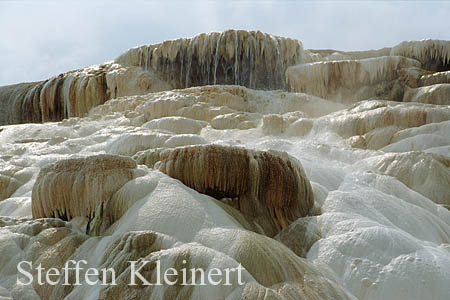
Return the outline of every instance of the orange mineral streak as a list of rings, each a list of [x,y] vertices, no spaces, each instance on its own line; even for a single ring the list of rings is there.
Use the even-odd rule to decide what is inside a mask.
[[[180,180],[186,185],[200,192],[214,197],[218,199],[232,198],[232,205],[239,210],[251,221],[259,225],[268,236],[273,236],[298,218],[308,215],[314,203],[312,188],[299,162],[285,153],[273,151],[258,151],[241,148],[215,145],[181,147],[171,150],[167,150],[161,153],[161,162],[157,165],[162,172],[172,177]]]
[[[93,217],[96,207],[110,199],[115,192],[128,181],[133,178],[133,171],[136,167],[135,161],[130,158],[114,155],[98,155],[90,157],[63,160],[42,168],[35,183],[32,193],[32,213],[34,218],[56,217],[65,220],[69,220],[75,217],[80,216],[89,218]]]

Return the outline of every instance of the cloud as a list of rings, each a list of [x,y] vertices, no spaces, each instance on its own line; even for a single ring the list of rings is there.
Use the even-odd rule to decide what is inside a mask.
[[[42,80],[66,71],[111,60],[129,48],[181,37],[190,37],[202,32],[221,31],[229,28],[244,29],[254,29],[278,35],[300,39],[306,48],[328,48],[344,50],[360,50],[392,46],[404,40],[431,38],[448,39],[450,2],[405,2],[331,1],[126,1],[0,1],[0,27],[2,31],[0,42],[0,85],[29,81]]]

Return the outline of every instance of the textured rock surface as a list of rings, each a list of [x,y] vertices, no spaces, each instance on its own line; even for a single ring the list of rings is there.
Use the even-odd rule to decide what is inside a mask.
[[[64,265],[65,261],[71,257],[77,249],[87,238],[85,235],[72,231],[73,226],[58,219],[45,219],[33,220],[21,219],[12,221],[0,216],[0,225],[3,221],[7,226],[0,226],[2,230],[2,245],[0,251],[2,276],[0,280],[0,285],[12,286],[8,290],[11,298],[7,297],[5,299],[63,299],[73,288],[73,286],[51,285],[45,282],[45,278],[42,278],[44,283],[41,285],[36,282],[30,285],[24,285],[17,282],[17,264],[22,261],[32,261],[34,268],[32,275],[37,278],[38,274],[35,268],[40,264],[42,268],[48,269],[53,267],[60,268]]]
[[[136,95],[151,92],[171,89],[170,85],[162,81],[151,72],[138,67],[123,67],[117,64],[108,63],[61,74],[45,81],[0,87],[0,124],[10,124],[38,122],[58,121],[70,117],[85,116],[90,109],[103,103],[109,99],[129,95]]]
[[[282,231],[275,236],[274,238],[282,243],[290,249],[296,254],[300,257],[306,257],[307,253],[311,247],[316,241],[320,240],[321,236],[320,230],[317,227],[316,220],[312,217],[307,217],[303,218],[299,218]]]
[[[399,55],[416,59],[420,61],[424,69],[435,71],[448,71],[450,68],[450,41],[441,40],[425,39],[426,40],[414,41],[407,41],[403,42],[396,46],[391,49],[390,55]]]
[[[316,120],[316,130],[328,129],[333,130],[345,138],[350,138],[349,143],[353,146],[359,148],[379,149],[393,142],[399,141],[391,139],[397,132],[404,129],[422,126],[429,124],[442,122],[450,119],[450,110],[448,106],[429,105],[420,103],[406,103],[402,104],[395,102],[374,100],[356,104],[349,109],[340,111],[323,117]]]
[[[407,186],[437,203],[450,206],[450,196],[448,193],[450,190],[450,158],[431,153],[418,152],[391,153],[368,159],[365,163],[366,167],[391,176],[395,177]]]
[[[257,31],[229,30],[222,33],[216,32],[205,34],[201,34],[192,38],[173,40],[154,45],[144,46],[132,49],[118,57],[115,62],[126,65],[140,66],[147,70],[152,70],[176,88],[217,84],[235,84],[257,89],[281,89],[285,87],[284,73],[287,67],[302,62],[303,55],[303,47],[300,41],[279,37]]]
[[[106,251],[103,259],[102,266],[119,268],[120,278],[117,286],[106,287],[101,290],[99,299],[122,299],[130,296],[136,298],[148,297],[152,299],[162,297],[169,299],[195,297],[220,299],[233,296],[237,292],[242,299],[324,299],[329,296],[335,299],[351,299],[347,292],[337,286],[333,281],[325,279],[309,262],[296,256],[286,248],[271,239],[253,233],[241,231],[224,230],[220,233],[225,237],[233,236],[234,240],[219,252],[204,246],[191,247],[187,245],[177,246],[166,236],[151,232],[128,233],[116,239]],[[163,286],[158,288],[153,286],[138,286],[139,288],[130,289],[126,287],[130,280],[131,275],[130,268],[126,266],[126,259],[136,260],[141,257],[150,262],[150,266],[141,272],[145,278],[149,278],[152,283],[156,282],[155,264],[158,259],[165,266],[175,268],[180,274],[182,268],[189,268],[195,267],[207,270],[215,267],[219,268],[225,264],[237,267],[236,261],[240,262],[247,271],[242,275],[248,283],[238,289],[234,288],[237,278],[232,276],[232,286],[225,286],[219,290],[207,285],[203,287],[177,284],[173,286]],[[191,274],[187,274],[188,283],[192,280]]]
[[[80,216],[89,218],[93,217],[96,207],[109,200],[114,193],[124,184],[133,178],[133,170],[137,164],[131,159],[125,157],[109,155],[99,155],[86,158],[63,160],[42,168],[40,172],[33,188],[32,203],[33,218],[57,217],[66,220],[71,220],[72,218]]]
[[[257,31],[229,30],[221,33],[216,32],[134,48],[124,53],[114,61],[62,74],[41,82],[29,83],[0,87],[0,124],[12,124],[34,122],[55,121],[74,116],[84,116],[91,108],[102,104],[107,100],[124,96],[196,86],[223,84],[232,84],[264,90],[286,89],[303,92],[342,103],[353,103],[359,100],[379,98],[389,100],[402,101],[405,92],[412,88],[449,82],[450,41],[428,40],[404,42],[394,47],[368,51],[345,52],[333,50],[304,50],[301,42],[293,39],[279,37]],[[422,89],[420,102],[448,104],[447,100],[428,100],[436,97],[427,93],[435,93],[433,89]],[[410,101],[410,92],[404,101]]]
[[[268,236],[273,236],[298,218],[307,215],[313,206],[314,202],[311,186],[299,162],[284,153],[253,151],[235,147],[209,145],[207,146],[194,146],[165,151],[161,153],[161,162],[158,167],[163,173],[180,180],[189,187],[218,199],[228,198],[232,205],[243,213],[250,221],[258,224]]]
[[[316,95],[316,96],[345,103],[353,103],[359,100],[375,98],[386,99],[401,100],[403,86],[397,79],[399,70],[403,68],[416,67],[421,66],[418,61],[399,56],[384,56],[382,57],[354,60],[325,61],[299,65],[288,68],[286,75],[290,90]]]
[[[254,32],[226,31],[132,49],[116,61],[63,74],[46,81],[0,88],[0,120],[4,123],[32,121],[38,123],[0,126],[0,298],[33,300],[124,299],[290,299],[409,299],[447,299],[450,292],[450,214],[449,209],[450,107],[445,101],[448,82],[448,59],[446,41],[420,41],[403,43],[396,47],[369,51],[303,50],[300,42]],[[181,272],[181,268],[235,268],[241,263],[243,284],[239,286],[237,272],[232,272],[229,285],[169,286],[129,286],[131,270],[128,260],[147,260],[151,262],[140,271],[154,283],[156,262],[160,261],[162,273],[170,266]],[[19,284],[17,265],[22,259],[32,261],[34,270],[40,262],[44,268],[60,267],[69,260],[85,260],[84,268],[115,268],[117,285],[89,285],[81,272],[81,285],[38,285],[36,274],[32,285]],[[313,95],[279,90],[258,90],[236,85],[212,85],[173,90],[177,85],[212,83],[238,83],[265,89],[279,86],[281,69],[295,63],[291,68],[306,71],[315,63],[331,72],[331,85],[312,78],[329,78],[313,72],[298,73],[299,85],[310,91],[333,91],[362,100],[351,105],[334,102]],[[386,99],[364,100],[366,96],[381,96]],[[73,269],[69,275],[70,284],[75,282]],[[38,122],[67,118],[58,122]],[[273,72],[264,75],[269,67]]]
[[[444,84],[436,84],[422,87],[410,90],[405,93],[403,101],[417,102],[433,104],[442,105],[450,105],[450,84],[446,83]]]

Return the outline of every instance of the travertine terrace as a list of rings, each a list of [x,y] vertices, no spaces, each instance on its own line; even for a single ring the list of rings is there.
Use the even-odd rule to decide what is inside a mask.
[[[256,31],[226,30],[132,48],[110,62],[60,74],[46,80],[0,87],[0,299],[40,300],[111,299],[338,299],[448,299],[450,291],[450,41],[438,40],[407,41],[388,48],[364,51],[314,50],[297,40]],[[158,281],[159,267],[182,273],[183,268],[228,269],[228,284],[129,285],[134,271],[129,261],[149,261],[140,274],[152,282]],[[62,269],[70,261],[85,261],[83,268],[114,269],[116,284],[90,284],[82,272],[80,285],[64,284],[64,274],[52,275],[57,284],[37,283],[37,267]],[[32,284],[23,284],[24,275],[16,268],[21,261],[30,261]],[[94,278],[112,281],[111,273]],[[75,283],[74,263],[69,282]]]

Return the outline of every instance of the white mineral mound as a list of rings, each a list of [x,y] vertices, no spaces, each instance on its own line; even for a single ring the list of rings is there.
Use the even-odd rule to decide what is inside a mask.
[[[392,48],[360,52],[328,50],[304,50],[300,42],[257,32],[231,30],[131,49],[113,62],[62,74],[43,82],[0,87],[0,122],[8,125],[0,126],[0,299],[380,299],[447,299],[450,294],[450,108],[448,94],[449,42],[428,40],[403,43]],[[18,283],[18,262],[26,260],[36,266],[61,268],[68,260],[87,260],[86,268],[114,268],[118,285],[90,285],[82,272],[80,285],[64,285],[64,274],[57,285],[38,284],[36,269],[32,285]],[[141,272],[151,283],[157,280],[156,264],[163,269],[202,268],[206,270],[243,267],[242,278],[231,272],[228,285],[174,285],[130,286],[131,262],[139,259],[151,262]],[[72,271],[68,281],[76,282]]]

